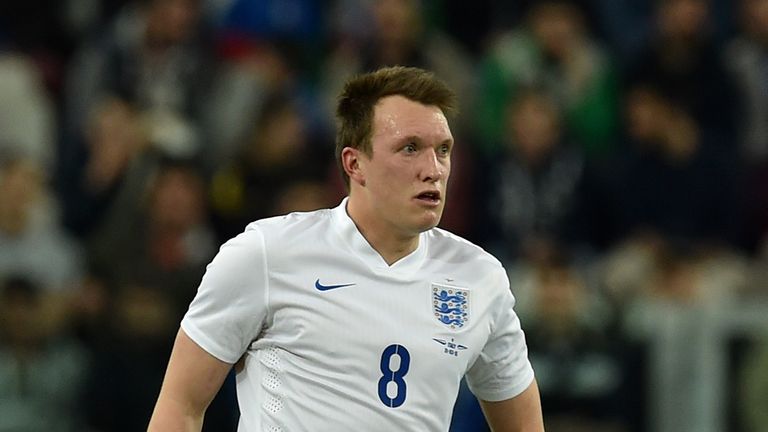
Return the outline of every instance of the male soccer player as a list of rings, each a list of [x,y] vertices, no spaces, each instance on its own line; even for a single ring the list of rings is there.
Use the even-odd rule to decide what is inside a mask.
[[[349,196],[336,208],[259,220],[224,245],[208,267],[197,294],[181,324],[149,429],[155,432],[200,430],[205,409],[235,364],[242,431],[447,431],[461,379],[465,376],[494,431],[543,431],[539,395],[506,274],[498,261],[478,247],[437,227],[444,207],[453,140],[446,116],[455,103],[452,91],[430,73],[416,68],[393,67],[354,77],[346,84],[338,104],[337,158],[349,187]]]

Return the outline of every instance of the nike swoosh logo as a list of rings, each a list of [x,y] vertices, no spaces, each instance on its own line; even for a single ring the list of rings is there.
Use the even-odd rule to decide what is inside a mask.
[[[356,285],[355,283],[344,284],[332,285],[324,285],[320,283],[319,279],[317,279],[315,283],[315,288],[319,290],[320,291],[324,291],[351,286]]]

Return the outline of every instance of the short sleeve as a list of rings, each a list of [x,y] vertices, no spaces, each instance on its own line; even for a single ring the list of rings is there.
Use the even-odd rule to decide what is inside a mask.
[[[506,273],[501,269],[494,278],[494,287],[496,295],[493,301],[493,312],[492,333],[485,346],[466,376],[468,386],[475,396],[482,400],[489,401],[499,401],[508,399],[518,395],[528,387],[534,378],[534,373],[528,358],[527,347],[519,319],[513,309],[515,300],[509,288],[509,284]]]
[[[236,363],[260,332],[267,316],[268,284],[264,237],[257,226],[251,224],[244,232],[226,242],[208,266],[200,284],[198,291],[180,325],[187,335],[201,347],[216,358],[228,363]]]

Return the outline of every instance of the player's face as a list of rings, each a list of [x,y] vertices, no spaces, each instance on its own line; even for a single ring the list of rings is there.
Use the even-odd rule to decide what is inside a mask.
[[[439,107],[424,105],[401,96],[389,96],[380,100],[375,107],[372,132],[372,158],[360,157],[365,183],[364,191],[376,216],[402,234],[413,235],[436,226],[439,222],[443,211],[446,197],[446,188],[451,166],[450,161],[453,138],[445,116]]]

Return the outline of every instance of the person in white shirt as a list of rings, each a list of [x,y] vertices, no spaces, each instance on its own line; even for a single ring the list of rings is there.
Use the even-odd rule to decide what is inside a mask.
[[[464,239],[438,228],[446,197],[453,140],[446,116],[454,109],[454,93],[431,73],[417,68],[390,67],[349,79],[338,101],[337,157],[350,193],[337,208],[270,218],[251,223],[244,232],[224,244],[210,265],[181,325],[149,427],[150,431],[200,431],[206,409],[231,368],[235,367],[240,412],[239,431],[447,431],[461,380],[465,376],[493,431],[544,431],[539,394],[505,270],[495,258]]]

